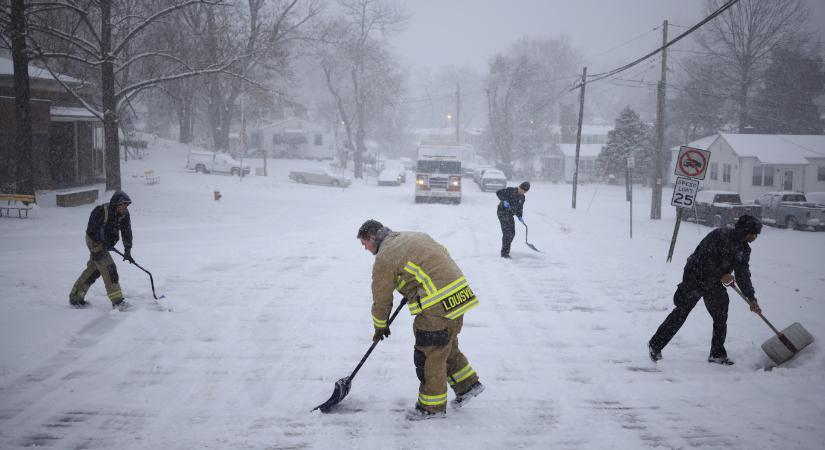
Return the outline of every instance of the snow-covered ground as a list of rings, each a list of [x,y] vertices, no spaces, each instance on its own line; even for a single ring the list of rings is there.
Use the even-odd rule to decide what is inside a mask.
[[[662,221],[648,221],[650,191],[636,188],[632,240],[628,235],[628,209],[623,186],[580,185],[577,210],[571,209],[571,186],[534,182],[524,210],[530,241],[544,253],[528,250],[520,223],[510,261],[498,258],[500,231],[495,215],[496,199],[467,180],[462,205],[414,205],[411,181],[398,187],[376,187],[374,178],[343,189],[289,183],[286,172],[307,162],[270,160],[270,177],[235,178],[186,172],[184,146],[159,140],[147,159],[124,163],[124,188],[133,199],[134,259],[153,273],[157,289],[173,312],[160,311],[153,302],[147,274],[125,263],[118,263],[124,293],[137,306],[132,312],[112,313],[100,280],[89,293],[90,310],[75,310],[68,307],[67,293],[88,258],[83,236],[91,205],[73,208],[43,207],[27,220],[0,218],[0,447],[193,449],[277,448],[360,449],[417,448],[682,448],[815,449],[825,441],[825,355],[817,341],[792,361],[771,371],[760,346],[772,333],[732,291],[727,347],[737,364],[728,368],[707,363],[712,321],[700,303],[656,366],[647,359],[646,342],[669,311],[685,259],[710,228],[683,223],[672,264],[664,262],[674,224],[674,210],[667,206]],[[482,301],[466,318],[460,344],[488,390],[462,410],[448,409],[448,419],[409,424],[402,416],[416,399],[417,384],[412,361],[411,317],[404,311],[355,379],[351,391],[335,413],[309,412],[331,395],[335,380],[349,374],[371,343],[370,271],[373,260],[354,237],[359,224],[372,217],[395,229],[427,231],[450,250]],[[766,316],[780,329],[799,321],[818,339],[825,339],[825,234],[766,228],[753,246],[752,267],[755,289]],[[160,185],[145,185],[140,175],[151,168],[161,177]],[[214,189],[224,196],[218,203],[212,199]]]

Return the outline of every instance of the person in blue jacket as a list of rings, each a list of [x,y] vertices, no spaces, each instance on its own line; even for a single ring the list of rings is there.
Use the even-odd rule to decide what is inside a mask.
[[[124,249],[124,261],[134,262],[131,256],[132,236],[130,217],[127,207],[132,203],[130,198],[124,191],[115,191],[109,202],[98,206],[93,209],[90,215],[86,231],[85,240],[90,253],[85,270],[80,274],[69,295],[70,305],[76,308],[83,308],[89,305],[85,300],[85,296],[88,290],[97,279],[102,276],[108,296],[114,309],[124,310],[131,306],[124,299],[119,283],[119,278],[116,266],[109,252],[119,240],[122,234]]]
[[[500,201],[497,210],[497,214],[502,230],[502,242],[500,256],[503,258],[510,258],[510,247],[515,235],[515,227],[514,216],[523,223],[523,207],[526,199],[525,194],[530,188],[530,182],[524,181],[517,187],[511,187],[500,189],[495,193]]]

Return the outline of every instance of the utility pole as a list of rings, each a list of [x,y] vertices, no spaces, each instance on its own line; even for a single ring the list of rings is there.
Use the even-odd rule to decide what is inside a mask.
[[[580,153],[581,137],[583,119],[583,115],[585,92],[587,67],[583,68],[582,76],[580,98],[580,106],[577,131],[576,143],[575,160],[573,180],[572,208],[576,210],[577,181],[578,177],[578,169]]]
[[[460,83],[457,82],[456,99],[456,108],[455,134],[456,142],[459,143],[461,142],[460,135]]]
[[[666,77],[667,63],[667,51],[665,47],[667,43],[668,20],[663,21],[661,78],[658,84],[657,95],[657,120],[655,156],[655,164],[654,183],[652,191],[650,218],[654,220],[661,219],[664,156],[665,108]]]

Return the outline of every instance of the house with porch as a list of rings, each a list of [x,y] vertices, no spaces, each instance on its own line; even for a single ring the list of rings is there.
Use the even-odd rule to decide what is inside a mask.
[[[334,158],[337,149],[336,140],[336,131],[324,125],[300,118],[294,117],[270,124],[261,126],[250,131],[250,156],[266,152],[267,157],[282,158],[311,159],[325,160]]]
[[[701,182],[701,188],[711,190],[727,190],[739,193],[743,201],[751,201],[769,191],[792,191],[803,192],[825,191],[825,135],[772,135],[719,133],[686,144],[691,147],[707,150],[711,152],[705,179]],[[671,167],[675,167],[679,146],[671,148]],[[671,172],[671,183],[675,182],[675,175]]]
[[[66,206],[95,202],[104,192],[106,179],[104,160],[102,123],[73,96],[67,92],[57,79],[44,69],[31,65],[29,69],[31,97],[31,111],[33,135],[33,177],[37,202],[41,206],[55,205]],[[0,192],[15,193],[16,186],[15,177],[16,167],[15,146],[16,124],[13,62],[10,58],[0,56],[0,115],[3,119],[0,123]],[[55,74],[65,83],[74,88],[85,101],[90,104],[93,96],[92,87],[67,75]]]

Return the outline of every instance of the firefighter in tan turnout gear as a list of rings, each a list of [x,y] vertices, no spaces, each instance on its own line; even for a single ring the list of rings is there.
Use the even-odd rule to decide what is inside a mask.
[[[78,308],[84,308],[89,305],[85,300],[85,296],[89,288],[99,277],[103,278],[106,291],[113,307],[122,311],[129,308],[130,304],[124,299],[119,283],[117,268],[109,252],[123,235],[124,253],[124,261],[134,262],[131,256],[132,236],[130,217],[128,210],[131,200],[124,191],[116,191],[108,203],[95,207],[90,214],[86,232],[85,241],[90,253],[85,269],[80,275],[70,291],[69,300],[72,306]]]
[[[359,228],[357,236],[365,249],[376,256],[372,274],[372,318],[374,326],[373,340],[377,341],[389,336],[390,332],[387,322],[392,308],[394,290],[398,290],[408,301],[409,310],[415,317],[413,325],[415,339],[414,362],[420,384],[418,399],[414,408],[406,415],[409,420],[446,417],[447,385],[457,394],[452,406],[460,407],[485,389],[471,365],[459,349],[458,338],[463,322],[463,314],[477,305],[478,301],[459,268],[449,255],[446,249],[424,232],[394,232],[375,220],[368,220]]]

